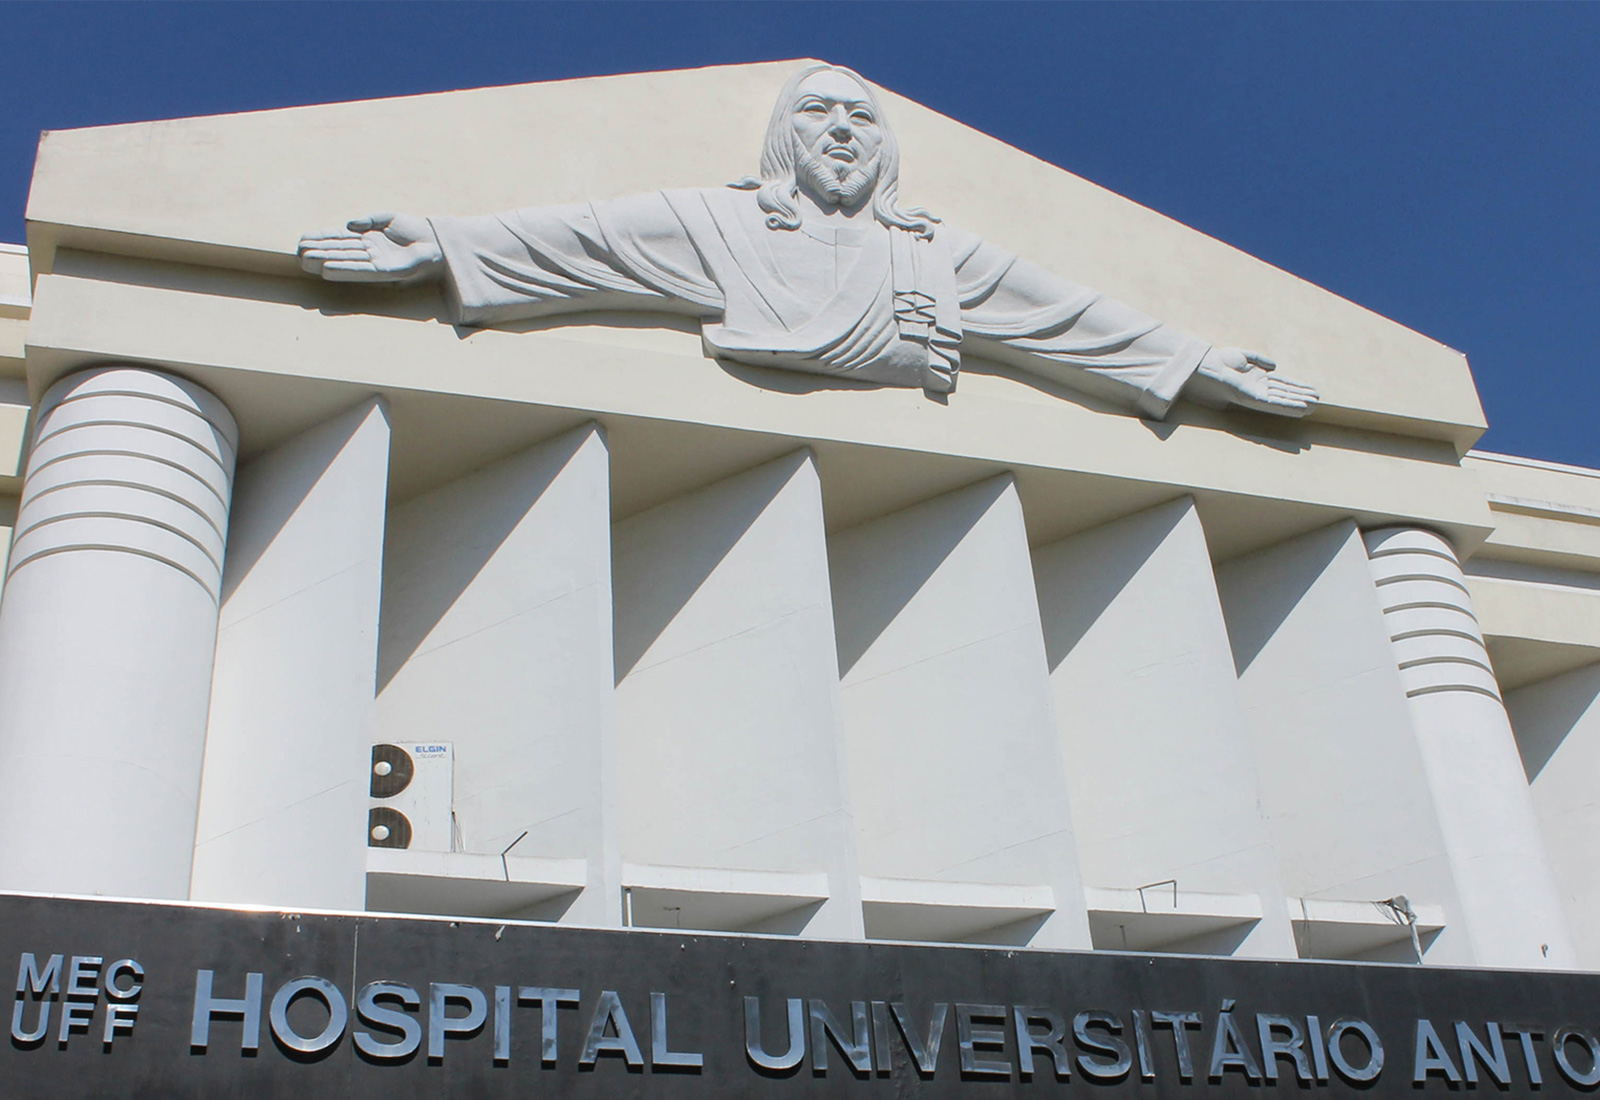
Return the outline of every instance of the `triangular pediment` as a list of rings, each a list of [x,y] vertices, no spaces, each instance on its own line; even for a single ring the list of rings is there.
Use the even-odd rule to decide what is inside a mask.
[[[667,188],[718,186],[753,172],[774,94],[802,61],[779,62],[582,79],[50,133],[43,138],[28,213],[35,271],[48,270],[58,245],[288,273],[299,234],[372,210],[467,214],[606,198]],[[1446,347],[1183,225],[907,99],[885,92],[885,107],[901,141],[903,198],[1072,280],[1107,293],[1208,342],[1263,350],[1323,393],[1319,421],[1470,444],[1483,429],[1483,417],[1464,357]]]

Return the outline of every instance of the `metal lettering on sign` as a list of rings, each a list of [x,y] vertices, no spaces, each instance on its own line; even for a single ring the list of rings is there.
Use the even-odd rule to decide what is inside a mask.
[[[1600,1084],[1600,975],[1261,961],[1098,952],[1050,952],[638,931],[599,931],[512,922],[250,912],[182,905],[0,895],[0,949],[17,965],[10,1045],[0,1046],[4,1096],[50,1097],[275,1095],[380,1098],[492,1095],[778,1100],[789,1097],[954,1097],[987,1088],[1009,1096],[1208,1097],[1443,1097],[1480,1089],[1511,1095],[1584,1096]]]

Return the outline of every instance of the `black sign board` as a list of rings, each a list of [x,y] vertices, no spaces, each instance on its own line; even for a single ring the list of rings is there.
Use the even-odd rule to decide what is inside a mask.
[[[1465,1091],[1566,1097],[1600,1086],[1600,975],[881,944],[845,944],[665,931],[600,931],[476,920],[257,912],[183,905],[0,895],[0,959],[17,974],[9,1043],[0,1048],[0,1095],[7,1097],[251,1098],[586,1097],[707,1098],[1029,1096],[1442,1096]]]

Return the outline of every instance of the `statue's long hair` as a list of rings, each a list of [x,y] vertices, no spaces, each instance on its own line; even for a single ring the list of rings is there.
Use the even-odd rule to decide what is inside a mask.
[[[902,208],[898,201],[899,145],[870,85],[854,71],[842,66],[820,63],[807,66],[792,75],[779,95],[768,125],[760,163],[760,178],[748,177],[729,186],[758,192],[758,205],[767,215],[766,222],[771,229],[794,230],[801,226],[801,211],[798,203],[797,138],[792,119],[799,85],[809,76],[822,72],[838,72],[852,79],[862,88],[875,115],[883,139],[877,157],[877,175],[871,203],[874,217],[882,224],[915,232],[919,237],[930,238],[939,219],[920,208]]]

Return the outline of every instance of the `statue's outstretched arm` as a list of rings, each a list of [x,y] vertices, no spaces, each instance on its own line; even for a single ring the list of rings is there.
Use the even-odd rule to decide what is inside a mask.
[[[1212,347],[1113,299],[1068,281],[1005,250],[948,226],[939,230],[949,234],[961,297],[963,326],[969,335],[999,344],[1003,358],[1026,370],[1095,391],[1108,382],[1128,396],[1143,414],[1160,419],[1179,395],[1216,408],[1232,404],[1279,415],[1304,416],[1318,403],[1314,387],[1276,375],[1274,361],[1258,353],[1230,347]]]
[[[444,269],[443,253],[428,219],[407,214],[379,213],[351,220],[345,229],[306,234],[300,240],[298,252],[302,269],[332,281],[392,283],[412,283],[440,278]]]

